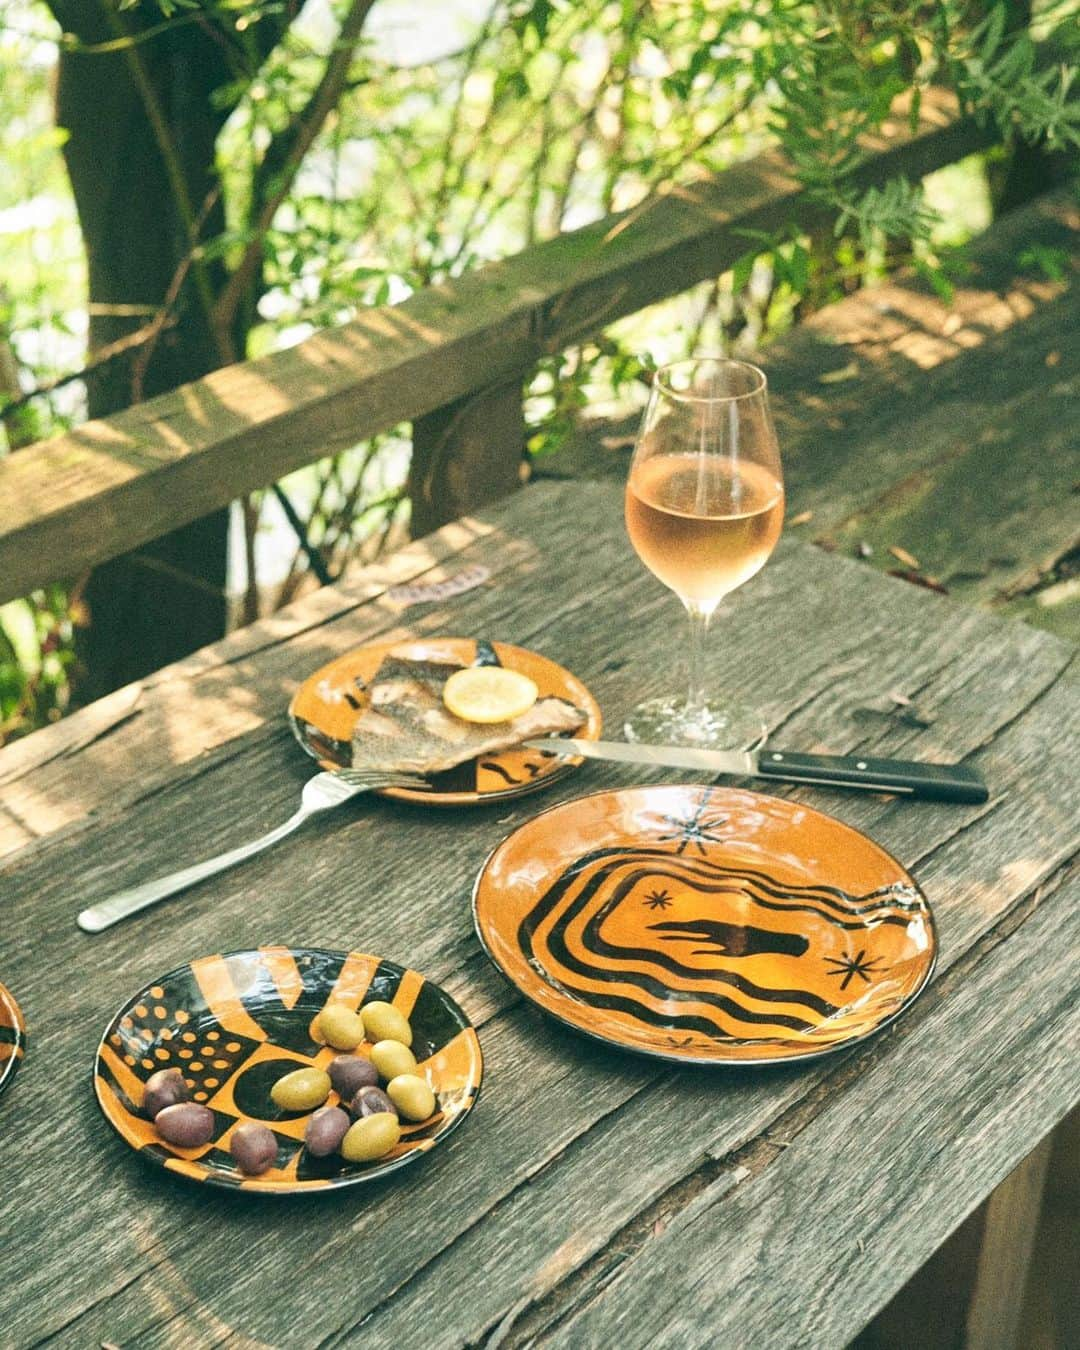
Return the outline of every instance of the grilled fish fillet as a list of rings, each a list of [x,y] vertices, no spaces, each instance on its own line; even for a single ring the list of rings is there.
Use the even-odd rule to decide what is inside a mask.
[[[405,771],[427,774],[443,771],[470,759],[508,749],[528,739],[580,728],[587,721],[586,714],[570,702],[556,697],[541,697],[528,711],[507,722],[483,725],[470,723],[451,714],[443,704],[442,691],[449,676],[463,667],[455,664],[416,661],[391,656],[385,657],[369,687],[370,702],[354,726],[352,741],[352,765],[357,768]]]

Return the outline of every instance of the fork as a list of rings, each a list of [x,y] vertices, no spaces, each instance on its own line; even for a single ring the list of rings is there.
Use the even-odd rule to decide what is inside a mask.
[[[391,788],[429,789],[430,784],[420,775],[368,770],[345,769],[319,773],[304,784],[300,808],[283,824],[251,842],[153,881],[122,891],[80,912],[77,916],[78,926],[87,932],[97,933],[123,919],[254,855],[290,834],[312,815],[335,807],[363,792]]]

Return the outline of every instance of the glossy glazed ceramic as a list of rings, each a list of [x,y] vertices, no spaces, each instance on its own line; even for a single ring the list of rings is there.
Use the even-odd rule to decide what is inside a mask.
[[[19,1005],[4,985],[0,984],[0,1094],[8,1086],[17,1070],[25,1052],[26,1040],[25,1022]]]
[[[476,1033],[461,1009],[443,990],[416,972],[365,953],[266,947],[198,959],[165,975],[143,989],[121,1008],[105,1031],[96,1055],[94,1085],[99,1105],[112,1126],[143,1158],[189,1179],[251,1191],[284,1194],[366,1183],[412,1162],[447,1136],[465,1118],[479,1091],[483,1062]],[[271,1101],[270,1089],[284,1074],[303,1067],[325,1067],[338,1052],[321,1043],[313,1023],[324,1006],[335,1002],[353,1009],[373,1000],[391,1001],[411,1022],[419,1074],[426,1076],[436,1093],[437,1113],[430,1121],[403,1126],[401,1142],[385,1157],[368,1164],[348,1163],[336,1154],[318,1160],[301,1146],[310,1113],[285,1112]],[[212,1109],[217,1129],[211,1142],[199,1148],[180,1148],[162,1140],[140,1110],[145,1080],[157,1069],[180,1067],[196,1101]],[[253,1178],[240,1173],[228,1150],[232,1131],[245,1120],[268,1124],[278,1140],[278,1160],[270,1170]],[[326,1105],[339,1104],[332,1091]]]
[[[290,702],[288,713],[292,728],[302,747],[326,769],[351,765],[351,737],[354,724],[365,705],[365,690],[384,657],[392,653],[410,660],[458,663],[462,665],[499,664],[528,676],[537,684],[540,697],[555,696],[568,700],[585,712],[588,720],[575,736],[597,740],[602,726],[599,707],[587,687],[559,665],[534,652],[508,644],[465,638],[438,638],[372,645],[350,652],[318,670],[303,683]],[[388,789],[387,797],[440,806],[467,805],[515,797],[548,785],[581,763],[580,759],[559,758],[534,750],[512,750],[470,761],[432,777],[433,790]]]
[[[555,806],[522,825],[489,855],[474,888],[474,920],[487,953],[526,997],[573,1028],[627,1049],[685,1062],[762,1064],[817,1056],[869,1035],[899,1014],[918,994],[930,976],[937,949],[932,914],[923,894],[897,861],[860,832],[801,804],[741,790],[684,786],[654,786],[599,793]]]

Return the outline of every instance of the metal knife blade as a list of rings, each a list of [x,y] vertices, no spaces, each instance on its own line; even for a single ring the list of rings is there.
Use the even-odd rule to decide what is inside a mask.
[[[766,747],[758,751],[719,751],[700,748],[556,738],[528,740],[524,745],[555,755],[703,770],[712,774],[760,777],[792,782],[885,792],[935,800],[978,804],[988,800],[988,788],[976,770],[964,765],[881,759],[859,756],[836,756],[787,751]]]
[[[758,757],[756,752],[736,751],[721,751],[686,747],[552,737],[525,741],[525,746],[565,757],[580,757],[609,761],[705,770],[715,774],[753,775],[757,773]]]

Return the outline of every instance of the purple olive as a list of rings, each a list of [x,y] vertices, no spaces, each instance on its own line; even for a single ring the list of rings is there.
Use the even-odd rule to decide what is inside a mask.
[[[143,1109],[149,1119],[154,1120],[159,1112],[166,1107],[188,1101],[191,1094],[180,1070],[176,1067],[156,1071],[144,1082]]]
[[[360,1089],[349,1104],[349,1109],[354,1117],[361,1118],[371,1115],[389,1112],[396,1116],[398,1115],[397,1107],[387,1094],[381,1088],[368,1086]]]
[[[304,1144],[309,1153],[315,1157],[324,1157],[336,1151],[352,1122],[347,1112],[339,1107],[322,1107],[315,1111],[309,1120],[304,1137]]]
[[[265,1125],[253,1122],[245,1122],[235,1129],[230,1140],[230,1153],[240,1170],[249,1175],[257,1175],[267,1170],[277,1160],[278,1146],[273,1132]]]
[[[156,1116],[154,1122],[158,1134],[167,1142],[181,1147],[192,1148],[209,1143],[215,1132],[215,1114],[204,1105],[188,1102],[165,1106]]]
[[[334,1088],[344,1103],[351,1100],[362,1087],[378,1085],[378,1073],[371,1061],[365,1057],[354,1055],[341,1055],[334,1058],[330,1063],[327,1070]]]

